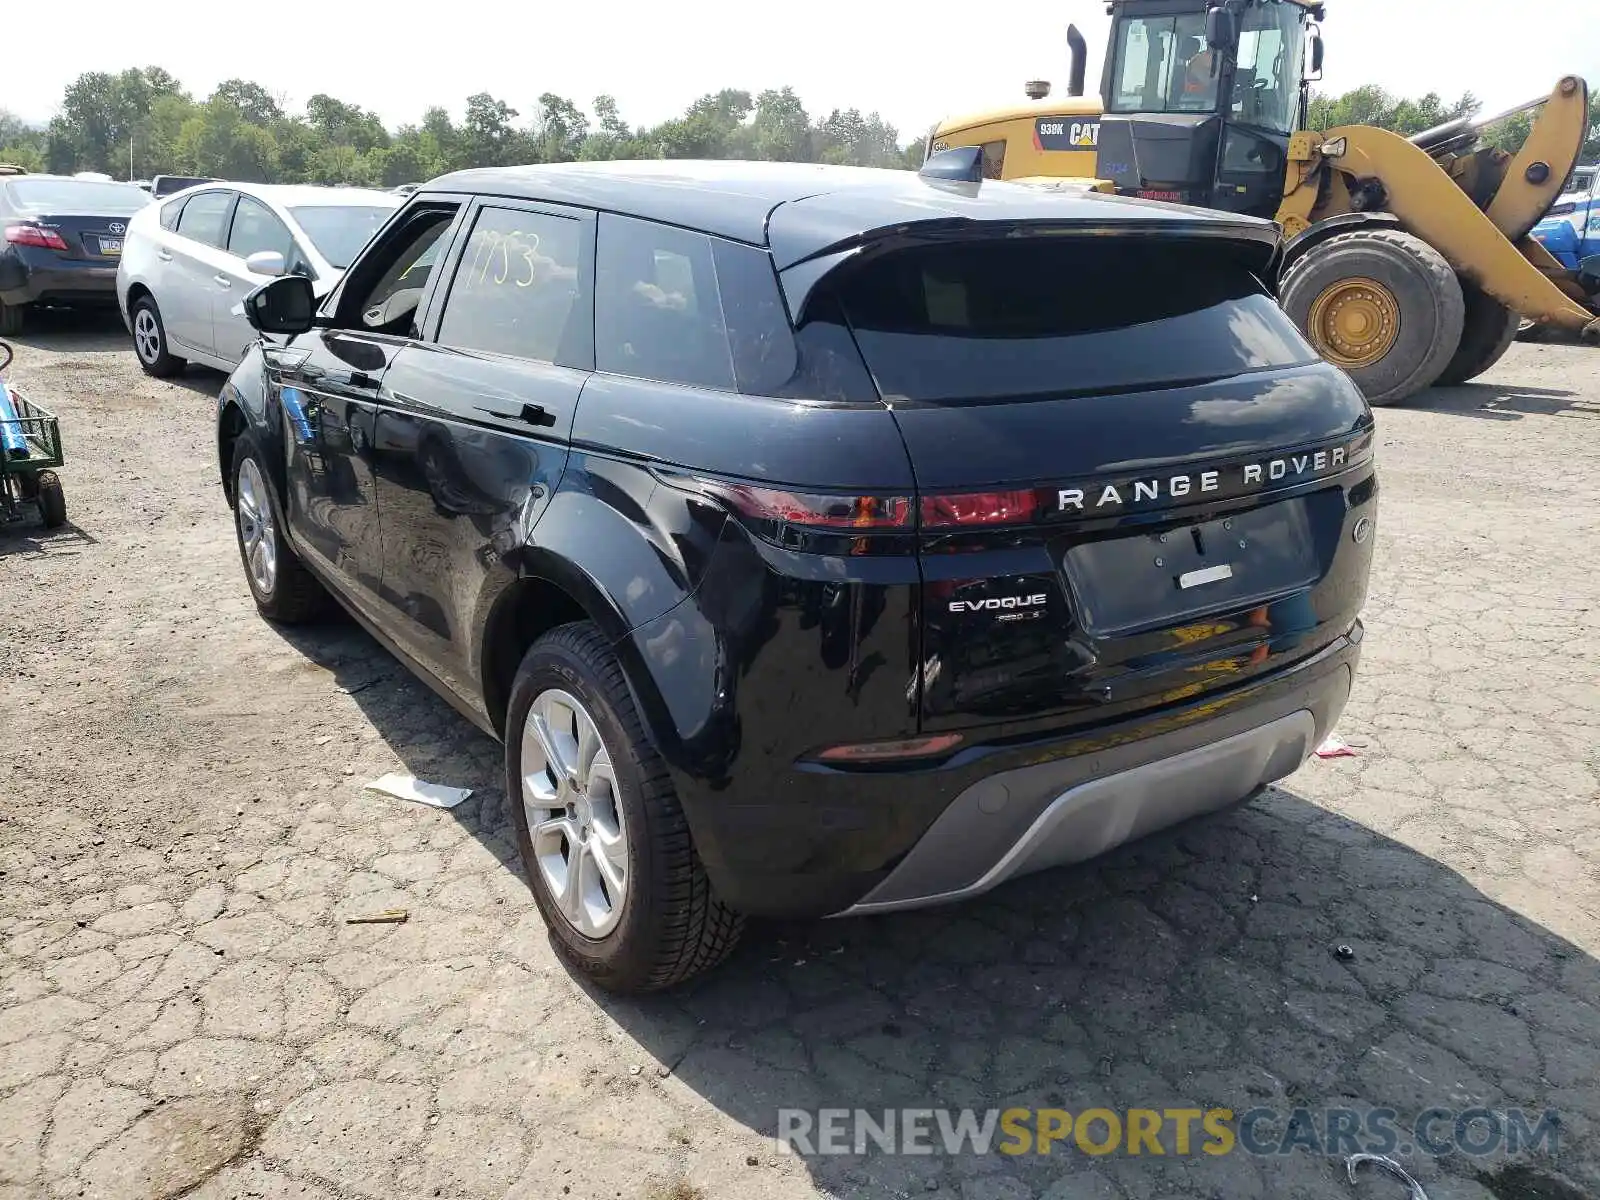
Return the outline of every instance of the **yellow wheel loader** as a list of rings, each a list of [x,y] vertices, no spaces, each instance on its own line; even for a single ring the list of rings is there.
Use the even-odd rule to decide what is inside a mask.
[[[1308,132],[1309,84],[1322,75],[1322,0],[1110,0],[1111,34],[1099,99],[1083,96],[1086,44],[1075,27],[1068,30],[1072,67],[1065,98],[1052,100],[1045,81],[1027,84],[1029,103],[939,124],[928,137],[927,153],[978,145],[985,176],[1068,185],[1275,218],[1285,231],[1279,300],[1322,355],[1350,372],[1373,404],[1395,403],[1437,383],[1460,383],[1484,372],[1505,353],[1523,319],[1600,337],[1591,298],[1600,290],[1600,262],[1569,271],[1529,234],[1556,201],[1588,135],[1588,85],[1574,75],[1562,79],[1549,96],[1483,121],[1459,120],[1408,138],[1367,125]],[[1481,132],[1499,119],[1539,108],[1527,143],[1514,155],[1481,144]]]

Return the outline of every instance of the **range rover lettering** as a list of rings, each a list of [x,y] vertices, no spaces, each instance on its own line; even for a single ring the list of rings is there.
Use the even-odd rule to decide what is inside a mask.
[[[1265,221],[1095,194],[1054,193],[987,180],[969,150],[933,158],[920,173],[764,163],[626,162],[461,171],[417,188],[320,302],[304,278],[275,278],[244,302],[261,339],[231,374],[218,401],[218,451],[247,581],[262,615],[279,622],[313,620],[332,597],[478,726],[502,740],[515,831],[532,892],[558,947],[579,970],[617,991],[671,987],[723,959],[747,918],[865,914],[958,900],[1247,799],[1300,766],[1343,710],[1359,655],[1376,504],[1372,413],[1347,376],[1319,360],[1273,300],[1277,229]]]

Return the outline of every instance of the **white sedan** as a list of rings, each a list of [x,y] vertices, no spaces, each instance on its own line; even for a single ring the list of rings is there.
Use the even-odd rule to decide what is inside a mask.
[[[236,310],[245,294],[275,276],[291,273],[308,276],[318,297],[325,295],[368,240],[403,202],[403,198],[384,191],[351,188],[214,182],[193,187],[143,209],[129,221],[117,275],[117,299],[141,366],[148,374],[170,377],[191,361],[230,371],[258,336]]]

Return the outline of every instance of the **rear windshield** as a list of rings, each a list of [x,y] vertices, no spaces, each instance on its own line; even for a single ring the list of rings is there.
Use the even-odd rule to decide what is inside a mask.
[[[32,178],[12,181],[5,186],[18,209],[45,214],[127,215],[137,212],[150,201],[150,195],[136,185],[101,181]]]
[[[841,283],[841,301],[864,357],[884,398],[891,402],[965,402],[1154,388],[1314,362],[1316,355],[1256,279],[1216,244],[1106,237],[1090,241],[1029,239],[912,248],[888,254]]]
[[[296,221],[330,265],[339,269],[347,268],[371,237],[394,213],[395,207],[367,206],[297,206],[290,209]]]

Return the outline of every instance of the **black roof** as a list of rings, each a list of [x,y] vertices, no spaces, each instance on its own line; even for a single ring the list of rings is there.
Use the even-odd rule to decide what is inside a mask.
[[[926,180],[912,171],[793,163],[679,160],[626,160],[463,170],[433,180],[418,193],[456,192],[545,201],[641,217],[770,248],[779,269],[874,231],[930,222],[1048,221],[1091,226],[1137,226],[1235,237],[1244,241],[1276,244],[1278,228],[1268,221],[1155,202],[994,181],[960,184]]]

